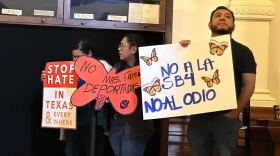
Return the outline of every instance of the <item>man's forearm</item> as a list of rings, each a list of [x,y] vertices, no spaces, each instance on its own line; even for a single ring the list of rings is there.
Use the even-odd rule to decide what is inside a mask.
[[[251,86],[247,86],[243,88],[242,89],[240,95],[237,100],[238,107],[237,109],[241,111],[239,112],[242,112],[244,108],[245,108],[249,101],[251,97],[254,92],[254,88],[256,88]]]
[[[256,75],[254,74],[248,74],[248,73],[243,75],[243,84],[244,84],[241,90],[241,92],[237,100],[238,107],[237,109],[241,111],[239,112],[242,112],[244,108],[245,108],[249,101],[251,97],[254,92],[255,87],[255,83]]]

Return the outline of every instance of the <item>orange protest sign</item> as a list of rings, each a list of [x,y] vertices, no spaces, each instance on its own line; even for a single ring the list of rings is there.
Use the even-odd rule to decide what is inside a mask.
[[[140,75],[140,67],[136,66],[117,73],[115,68],[112,68],[109,73],[105,69],[103,64],[97,60],[89,57],[83,56],[78,59],[75,63],[74,69],[76,73],[79,77],[85,81],[85,84],[83,85],[74,92],[71,98],[72,104],[76,106],[82,106],[86,104],[95,99],[96,99],[95,109],[101,109],[104,104],[106,100],[110,100],[114,109],[121,114],[130,114],[136,109],[137,105],[137,97],[133,90],[141,86]]]

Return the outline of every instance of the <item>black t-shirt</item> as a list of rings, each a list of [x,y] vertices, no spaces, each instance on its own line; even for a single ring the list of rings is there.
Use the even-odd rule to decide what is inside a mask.
[[[250,49],[246,46],[239,43],[232,39],[231,38],[232,56],[233,60],[233,64],[235,80],[236,96],[238,97],[241,91],[242,85],[243,87],[242,80],[242,73],[256,73],[256,63],[253,54]]]
[[[136,88],[138,89],[135,89],[135,93],[137,96],[137,106],[136,110],[132,113],[128,115],[118,115],[118,114],[111,106],[109,109],[109,116],[112,120],[108,123],[109,125],[107,126],[110,126],[110,122],[114,121],[115,120],[114,117],[116,115],[117,120],[121,120],[125,122],[124,129],[124,136],[129,137],[134,136],[149,136],[152,134],[153,128],[153,120],[143,120],[142,103],[141,93],[141,89],[140,88]],[[120,72],[131,67],[129,66],[124,62],[120,62],[113,67],[116,68],[116,73]],[[137,65],[139,64],[137,61],[135,65]]]

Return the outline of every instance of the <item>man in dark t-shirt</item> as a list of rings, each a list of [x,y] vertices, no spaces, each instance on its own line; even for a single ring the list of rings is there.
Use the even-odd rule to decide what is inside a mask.
[[[250,49],[244,45],[235,41],[236,40],[231,39],[232,54],[234,71],[235,84],[237,103],[237,109],[193,115],[191,115],[189,124],[188,125],[188,137],[192,152],[194,156],[211,156],[214,148],[215,148],[220,156],[235,156],[238,142],[239,129],[241,126],[241,122],[239,119],[240,114],[248,104],[251,97],[254,91],[256,78],[256,63],[253,55]],[[219,6],[212,12],[210,17],[210,21],[208,25],[212,33],[212,37],[229,34],[231,35],[235,27],[234,21],[235,21],[234,15],[232,11],[227,8],[223,6]],[[179,42],[184,48],[191,42],[185,40]],[[236,98],[234,97],[227,97],[230,98]]]

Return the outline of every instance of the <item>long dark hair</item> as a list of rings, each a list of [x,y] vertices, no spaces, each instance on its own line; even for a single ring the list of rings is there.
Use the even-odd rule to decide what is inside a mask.
[[[83,40],[79,40],[76,44],[75,43],[72,49],[75,50],[79,50],[83,52],[83,53],[88,55],[90,52],[91,50],[92,56],[93,58],[97,59],[101,59],[101,58],[95,51],[95,49],[92,43],[88,40],[82,39]]]
[[[138,54],[139,56],[138,48],[142,46],[144,46],[144,40],[142,36],[138,34],[130,33],[128,35],[127,33],[124,37],[127,39],[128,45],[129,43],[130,48],[134,46],[136,46],[136,53],[134,54],[135,60],[136,60],[135,65],[138,65],[139,63],[139,58]]]
[[[87,40],[80,40],[75,44],[74,45],[72,49],[75,50],[79,50],[88,55],[91,50],[92,54],[94,51],[94,49],[92,43],[91,43]]]

